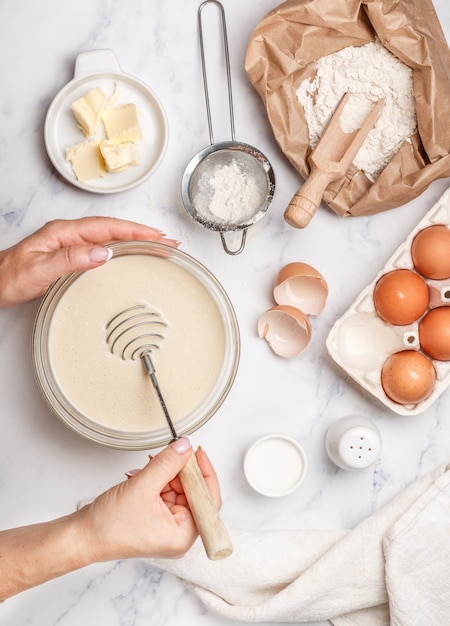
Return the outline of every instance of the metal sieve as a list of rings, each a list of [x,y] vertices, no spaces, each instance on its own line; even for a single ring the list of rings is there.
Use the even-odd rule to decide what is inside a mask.
[[[266,212],[273,198],[275,187],[275,179],[273,170],[269,161],[259,150],[248,144],[236,141],[234,119],[229,52],[224,8],[218,0],[205,0],[198,9],[198,21],[203,80],[210,141],[210,145],[195,155],[188,164],[183,174],[181,188],[182,198],[185,208],[192,218],[204,227],[219,232],[224,250],[231,255],[238,255],[245,247],[247,228],[258,221]],[[228,102],[231,136],[231,141],[214,143],[214,139],[206,67],[203,31],[202,12],[205,6],[211,3],[215,4],[220,10],[228,90]],[[240,245],[232,251],[226,243],[225,233],[231,231],[242,231]],[[226,171],[233,175],[229,182],[228,189],[221,176]],[[239,212],[231,210],[230,201]]]

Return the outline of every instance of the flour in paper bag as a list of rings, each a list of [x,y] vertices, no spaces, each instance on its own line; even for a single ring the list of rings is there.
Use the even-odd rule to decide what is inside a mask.
[[[308,127],[311,147],[315,148],[326,125],[344,93],[350,91],[350,96],[341,116],[341,126],[343,131],[349,133],[359,128],[366,117],[377,101],[384,97],[385,103],[378,120],[352,162],[373,181],[395,154],[403,142],[416,132],[417,127],[412,70],[385,48],[378,40],[362,46],[349,46],[333,54],[320,58],[317,62],[317,69],[315,77],[302,82],[296,92],[297,97],[304,109],[305,117]]]

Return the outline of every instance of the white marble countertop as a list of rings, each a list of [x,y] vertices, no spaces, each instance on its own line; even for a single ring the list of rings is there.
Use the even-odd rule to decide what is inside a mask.
[[[450,420],[450,391],[445,392],[423,415],[405,417],[395,414],[355,384],[328,358],[324,341],[331,327],[448,187],[448,180],[436,181],[417,199],[400,208],[374,216],[342,219],[322,206],[307,229],[297,231],[286,224],[282,214],[301,179],[279,151],[270,130],[261,101],[246,77],[243,61],[249,37],[262,16],[277,5],[273,0],[246,2],[225,0],[230,47],[237,139],[255,145],[265,153],[274,167],[277,182],[274,200],[266,216],[249,230],[245,252],[235,257],[225,255],[218,235],[199,226],[183,210],[179,186],[185,165],[208,141],[197,33],[197,3],[181,0],[168,2],[40,1],[21,0],[0,5],[1,92],[0,97],[1,139],[0,246],[7,247],[53,218],[73,218],[97,214],[128,218],[154,225],[182,242],[181,249],[196,257],[214,273],[231,297],[240,324],[242,348],[239,372],[230,394],[215,416],[193,436],[194,445],[201,444],[212,458],[221,480],[224,502],[222,512],[226,525],[247,528],[351,528],[420,476],[449,460]],[[30,359],[30,334],[38,302],[0,312],[2,435],[0,439],[0,526],[4,528],[50,519],[72,511],[80,499],[96,495],[124,477],[125,470],[145,464],[146,452],[123,452],[97,446],[74,435],[52,415],[35,384]],[[112,195],[89,194],[60,180],[46,155],[42,133],[46,111],[57,92],[72,78],[75,58],[80,51],[113,48],[124,71],[140,78],[157,93],[166,110],[170,132],[168,148],[160,167],[150,179],[132,190]],[[207,611],[178,581],[140,560],[94,565],[12,598],[0,608],[1,625],[77,626],[81,623],[142,626],[187,623],[223,626],[231,622]],[[278,270],[290,261],[305,261],[318,269],[329,283],[329,298],[324,312],[313,320],[313,339],[307,350],[294,360],[277,359],[256,332],[257,317],[272,304],[271,285]],[[275,500],[254,494],[243,477],[242,458],[247,445],[261,435],[277,430],[298,439],[308,456],[308,474],[302,486],[291,495]],[[383,436],[382,456],[372,468],[359,472],[340,471],[325,454],[324,439],[329,424],[347,414],[361,414],[374,420]],[[448,40],[450,33],[450,7],[447,0],[433,0]]]

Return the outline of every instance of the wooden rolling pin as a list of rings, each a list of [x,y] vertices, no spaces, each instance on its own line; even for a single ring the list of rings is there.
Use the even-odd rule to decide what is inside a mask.
[[[308,225],[322,199],[324,191],[330,183],[344,176],[370,130],[376,122],[384,103],[384,98],[378,101],[366,118],[360,128],[352,132],[347,133],[342,129],[340,117],[351,93],[346,91],[325,129],[317,145],[309,156],[310,175],[293,197],[284,213],[284,217],[287,223],[296,228],[303,228]]]

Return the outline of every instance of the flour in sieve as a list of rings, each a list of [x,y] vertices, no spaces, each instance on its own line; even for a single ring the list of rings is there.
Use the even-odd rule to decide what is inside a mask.
[[[370,110],[379,99],[385,97],[385,104],[377,121],[354,159],[353,163],[372,180],[380,173],[401,146],[417,129],[412,70],[380,44],[377,40],[359,47],[351,46],[318,60],[316,76],[311,80],[304,80],[297,90],[296,94],[299,101],[303,106],[308,127],[311,147],[315,147],[327,123],[344,93],[350,91],[350,96],[341,116],[341,126],[344,132],[351,132],[359,128]]]
[[[264,200],[255,178],[242,167],[236,160],[232,159],[228,164],[214,167],[211,172],[204,172],[200,177],[198,183],[198,193],[195,200],[195,206],[198,212],[207,217],[209,213],[219,220],[231,224],[245,223],[256,214],[262,205]]]

